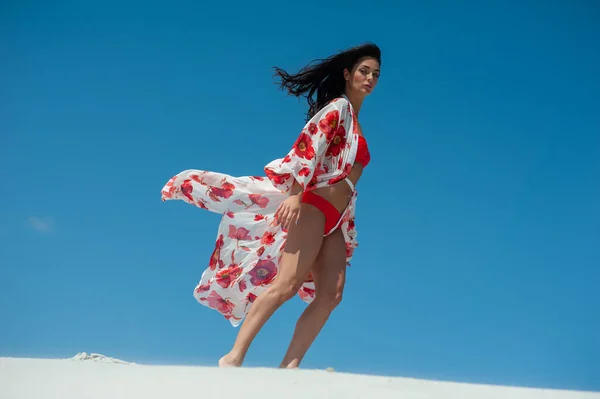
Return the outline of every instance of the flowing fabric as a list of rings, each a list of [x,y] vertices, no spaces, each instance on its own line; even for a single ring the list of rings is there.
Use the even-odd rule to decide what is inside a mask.
[[[194,296],[199,303],[220,312],[234,326],[238,326],[247,314],[254,300],[271,285],[278,273],[280,260],[288,232],[275,222],[274,215],[279,205],[288,197],[295,180],[307,191],[333,184],[347,177],[355,160],[358,138],[356,118],[350,103],[345,96],[332,101],[307,122],[289,153],[283,158],[274,160],[265,166],[266,176],[252,176],[236,177],[217,172],[193,169],[182,171],[168,181],[162,190],[162,200],[178,199],[203,209],[223,215],[217,233],[215,248],[194,292]],[[349,266],[354,250],[357,246],[355,223],[355,204],[357,195],[355,190],[349,204],[343,213],[340,226],[346,241],[346,259]],[[315,298],[315,286],[310,274],[297,293],[308,304]]]

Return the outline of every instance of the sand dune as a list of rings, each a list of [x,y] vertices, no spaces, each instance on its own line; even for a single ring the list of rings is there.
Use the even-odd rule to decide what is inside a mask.
[[[0,399],[115,399],[119,398],[138,399],[174,399],[179,398],[234,399],[334,399],[504,399],[600,399],[600,393],[537,389],[482,385],[360,375],[317,370],[286,370],[259,368],[222,369],[210,367],[158,366],[140,365],[100,355],[81,353],[70,359],[46,359],[0,358]]]

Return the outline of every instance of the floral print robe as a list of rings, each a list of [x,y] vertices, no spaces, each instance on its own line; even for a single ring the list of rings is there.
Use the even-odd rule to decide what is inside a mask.
[[[203,209],[224,215],[219,225],[214,250],[194,292],[194,296],[199,303],[220,312],[234,326],[238,326],[246,315],[256,297],[266,290],[277,275],[279,262],[287,235],[286,231],[274,222],[274,215],[281,202],[287,198],[295,180],[307,191],[335,183],[347,177],[354,162],[358,141],[357,122],[350,101],[344,96],[330,102],[307,122],[289,153],[283,158],[274,160],[264,167],[266,176],[235,177],[216,172],[199,170],[185,170],[170,179],[162,190],[162,200],[179,199]],[[340,226],[346,241],[346,258],[349,266],[354,250],[357,246],[354,209],[357,195],[355,191],[343,215]],[[298,292],[301,299],[309,304],[315,297],[315,286],[310,274]]]

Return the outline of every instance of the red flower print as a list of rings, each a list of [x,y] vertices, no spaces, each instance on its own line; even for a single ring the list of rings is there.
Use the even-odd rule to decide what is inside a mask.
[[[220,199],[217,197],[226,198],[224,199],[230,198],[233,194],[235,187],[232,183],[227,182],[223,180],[221,187],[211,186],[207,186],[209,187],[207,193],[212,200],[216,202],[220,202]]]
[[[310,288],[302,287],[298,292],[299,295],[302,300],[314,299],[315,295],[315,290]]]
[[[257,250],[257,253],[258,257],[261,257],[263,254],[265,250],[265,248],[266,247],[262,246]]]
[[[340,125],[336,130],[335,128],[334,134],[332,138],[329,146],[326,153],[328,155],[338,156],[344,147],[346,143],[346,132],[344,126]]]
[[[351,243],[349,242],[347,242],[346,245],[346,256],[347,258],[351,257],[354,251],[354,249]]]
[[[220,296],[216,291],[212,291],[208,297],[199,299],[208,302],[208,306],[218,311],[223,314],[230,314],[235,307],[235,305],[227,299]]]
[[[224,288],[228,288],[233,282],[237,278],[242,274],[242,268],[236,264],[234,264],[229,267],[223,269],[218,272],[215,277],[216,281],[220,286]]]
[[[242,280],[238,282],[238,287],[240,291],[241,292],[245,291],[247,287],[247,284],[245,280]]]
[[[181,185],[181,191],[183,195],[189,199],[193,204],[194,200],[191,195],[193,188],[191,181],[192,180],[186,179]]]
[[[255,221],[259,221],[264,219],[265,217],[264,215],[260,214],[256,214],[254,218]]]
[[[264,197],[259,194],[249,194],[249,198],[252,203],[257,205],[259,208],[263,208],[263,209],[268,205],[269,201],[268,197]]]
[[[243,227],[235,228],[237,227],[233,225],[229,225],[229,232],[228,237],[233,239],[240,240],[251,240],[251,236],[249,234],[249,230],[248,230]]]
[[[310,123],[307,129],[310,135],[314,135],[318,130],[317,125],[314,123]]]
[[[251,178],[259,181],[263,181],[264,179],[264,177],[260,176],[252,176]]]
[[[224,267],[224,262],[220,258],[220,252],[222,248],[224,245],[224,236],[221,234],[217,240],[215,246],[215,248],[212,254],[209,262],[209,266],[210,270],[214,270],[218,267],[220,269]]]
[[[249,306],[254,302],[257,297],[254,293],[250,292],[247,296],[243,302],[244,304],[245,302],[245,307],[244,311],[247,312]]]
[[[319,121],[319,127],[322,132],[324,132],[327,138],[327,141],[330,141],[333,137],[333,135],[338,126],[339,114],[339,110],[334,110],[327,113],[324,118]]]
[[[201,177],[197,174],[190,174],[189,177],[193,180],[197,182],[202,184],[202,182]]]
[[[322,175],[323,173],[327,173],[327,168],[322,166],[322,165],[323,164],[319,163],[316,168],[312,178],[311,179],[308,185],[309,186],[314,186],[317,182],[317,180],[321,174]]]
[[[328,171],[326,165],[324,168],[323,165],[320,163],[319,163],[316,168],[315,171],[315,175],[319,176],[320,175],[327,172]]]
[[[274,234],[271,232],[267,232],[269,231],[265,232],[260,241],[262,245],[272,245],[275,241]]]
[[[201,199],[198,199],[197,206],[203,209],[204,209],[208,210],[208,206],[207,208],[205,200]]]
[[[304,167],[298,172],[299,176],[309,176],[311,172],[310,168],[306,167]]]
[[[350,230],[354,230],[355,228],[355,222],[352,218],[350,221],[349,219],[348,225],[348,229]]]
[[[249,271],[249,275],[251,276],[250,283],[255,286],[268,285],[273,280],[277,273],[277,268],[275,264],[271,260],[263,259],[257,262],[253,269]]]
[[[284,184],[287,179],[289,179],[290,175],[289,173],[281,174],[282,175],[277,174],[271,170],[269,169],[265,169],[265,172],[268,178],[275,184],[280,185],[280,184]]]
[[[162,195],[162,201],[166,201],[167,198],[171,198],[174,193],[176,189],[173,185],[176,178],[177,177],[172,177],[163,188],[161,191]]]
[[[200,285],[196,288],[195,292],[199,294],[200,293],[208,291],[210,288],[210,284],[203,284],[205,285]]]
[[[226,211],[226,215],[230,218],[234,218],[234,213],[232,211],[228,211],[227,213]]]
[[[296,156],[309,160],[311,160],[315,155],[315,151],[313,146],[311,137],[305,133],[302,133],[299,137],[295,144],[293,148]]]
[[[283,158],[282,163],[287,163],[291,162],[291,157],[289,154],[287,155]]]
[[[174,186],[170,186],[168,189],[168,191],[163,191],[163,198],[172,198],[172,197],[176,190],[176,187]]]

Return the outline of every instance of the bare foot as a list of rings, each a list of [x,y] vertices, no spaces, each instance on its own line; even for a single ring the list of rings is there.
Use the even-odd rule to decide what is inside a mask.
[[[228,354],[219,359],[219,360],[218,364],[220,368],[235,367],[240,367],[242,363],[242,362],[234,358],[231,354]]]

